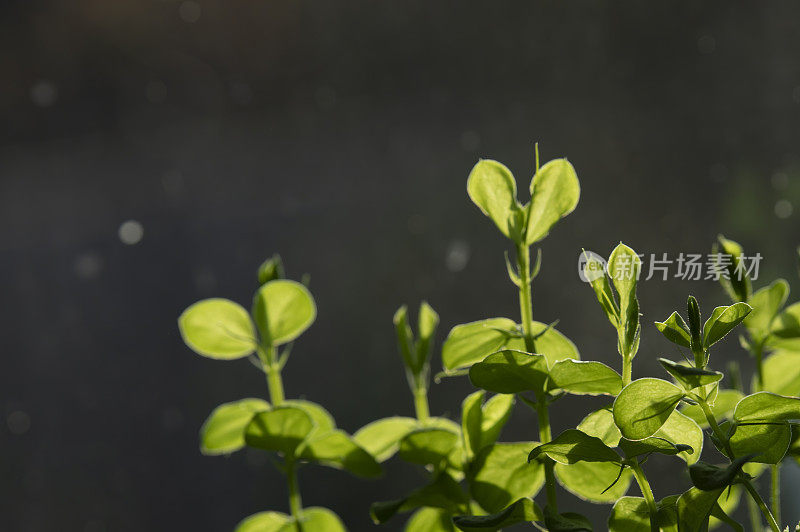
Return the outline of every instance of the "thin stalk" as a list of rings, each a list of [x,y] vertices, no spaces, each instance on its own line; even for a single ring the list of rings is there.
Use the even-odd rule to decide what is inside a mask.
[[[659,532],[660,528],[658,516],[658,508],[650,485],[642,469],[637,461],[633,461],[631,468],[645,500],[647,504],[650,518],[650,524],[651,532]]]
[[[771,491],[770,498],[773,516],[778,523],[781,523],[780,484],[780,464],[773,464],[771,467]]]
[[[537,417],[538,421],[540,443],[549,443],[552,439],[552,435],[549,420],[549,410],[544,398],[539,398],[536,404]],[[548,505],[557,513],[557,503],[556,484],[554,472],[554,462],[547,457],[544,462],[546,486],[546,490]]]
[[[416,416],[419,421],[424,422],[429,418],[429,405],[426,387],[417,383],[413,391]]]
[[[622,383],[623,388],[632,382],[632,357],[630,356],[623,355],[623,362]]]
[[[303,532],[302,524],[300,520],[302,513],[302,503],[297,480],[296,465],[294,461],[289,461],[287,464],[287,470],[286,470],[289,495],[290,512],[294,519],[298,530],[298,532]]]
[[[519,295],[521,319],[526,350],[531,353],[535,353],[535,342],[532,329],[533,325],[532,308],[532,291],[530,275],[530,251],[529,247],[523,244],[518,244],[517,249],[518,270],[520,280]]]
[[[756,360],[756,366],[758,386],[759,390],[763,389],[764,383],[763,358],[763,346],[760,341],[755,348],[754,352]]]
[[[267,385],[271,401],[274,407],[282,404],[284,400],[284,391],[281,373],[280,363],[276,358],[276,348],[270,345],[265,347],[258,347],[257,352],[267,379]]]
[[[770,527],[773,532],[781,532],[780,526],[778,524],[767,506],[749,479],[744,479],[743,484],[761,511]]]
[[[745,475],[740,475],[740,480],[747,490],[757,505],[773,532],[780,532],[780,528],[777,523],[775,518],[749,479]],[[717,423],[714,415],[707,403],[704,399],[698,397],[700,405],[711,428],[718,440],[724,443],[726,451],[730,460],[734,460],[734,455],[731,449],[729,442]]]
[[[530,248],[524,244],[517,244],[517,255],[518,269],[520,281],[519,290],[520,312],[526,350],[531,353],[535,353],[535,341],[533,333],[532,291],[530,269]],[[553,439],[549,420],[549,412],[546,398],[537,396],[537,401],[536,405],[540,442],[547,443]],[[544,462],[547,502],[551,509],[557,513],[557,501],[556,482],[554,472],[554,461],[545,457]]]

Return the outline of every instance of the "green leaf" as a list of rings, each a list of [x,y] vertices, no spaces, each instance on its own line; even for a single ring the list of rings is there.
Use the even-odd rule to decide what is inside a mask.
[[[467,454],[470,458],[482,448],[495,443],[503,427],[509,419],[515,400],[513,395],[500,394],[493,396],[484,406],[482,403],[485,396],[485,391],[478,391],[468,396],[462,404],[462,431]]]
[[[363,427],[354,434],[353,439],[368,452],[379,462],[384,462],[393,456],[399,448],[399,441],[418,427],[418,420],[407,417],[391,417],[375,421]]]
[[[498,394],[490,398],[482,407],[481,436],[480,447],[491,445],[497,441],[503,428],[509,419],[515,402],[515,397],[512,395]]]
[[[789,292],[789,284],[783,279],[778,279],[768,286],[756,291],[747,302],[753,309],[751,313],[744,319],[744,325],[754,336],[762,338],[766,336],[770,331],[773,320],[786,302]]]
[[[499,512],[513,502],[523,497],[533,497],[538,493],[544,483],[544,466],[538,462],[527,463],[526,456],[534,442],[516,442],[514,443],[499,443],[485,447],[479,452],[471,465],[470,472],[471,479],[470,490],[473,499],[479,503],[489,514]]]
[[[531,332],[535,339],[535,346],[536,354],[543,355],[547,360],[548,367],[552,367],[557,362],[561,360],[568,359],[580,360],[580,355],[574,343],[556,329],[550,325],[535,321],[532,321]],[[506,348],[519,351],[526,351],[524,339],[520,337],[518,338],[513,338],[506,344]]]
[[[633,478],[631,469],[623,469],[620,476],[621,465],[608,462],[578,462],[571,465],[556,463],[554,467],[556,478],[563,487],[574,495],[582,499],[597,503],[612,503],[627,493]]]
[[[442,361],[445,371],[452,371],[467,367],[482,360],[488,355],[502,348],[517,330],[517,325],[512,320],[504,318],[493,318],[455,326],[448,335],[442,347]]]
[[[800,352],[796,351],[786,351],[782,350],[774,353],[763,360],[762,368],[764,384],[759,388],[757,375],[754,375],[751,389],[771,392],[778,395],[795,396],[800,395]]]
[[[585,259],[583,270],[584,279],[588,280],[595,294],[597,299],[613,327],[617,328],[619,323],[620,315],[620,311],[607,276],[605,269],[605,264],[599,260],[598,256],[584,250],[583,255]]]
[[[693,452],[683,451],[678,454],[679,457],[691,465],[699,460],[702,452],[704,440],[704,435],[702,430],[696,422],[682,413],[676,410],[670,416],[662,427],[656,432],[655,436],[666,439],[672,443],[687,445],[692,448]]]
[[[715,253],[720,252],[730,256],[730,263],[726,267],[728,278],[727,280],[724,275],[720,277],[720,283],[733,301],[748,301],[751,296],[751,281],[747,276],[736,271],[737,267],[741,261],[741,257],[743,254],[743,249],[741,245],[734,241],[726,239],[723,235],[718,235],[719,246],[715,245],[713,249]]]
[[[290,406],[298,408],[306,412],[311,418],[314,423],[315,427],[312,434],[317,435],[320,433],[329,431],[335,429],[335,422],[333,417],[325,408],[318,404],[307,400],[297,399],[284,400],[281,406]]]
[[[333,430],[310,438],[306,441],[299,453],[299,458],[331,467],[345,470],[355,475],[366,478],[375,478],[382,474],[382,468],[369,453],[355,442],[342,430]]]
[[[258,269],[258,279],[259,285],[263,285],[270,281],[285,278],[284,267],[280,255],[275,254],[260,265]]]
[[[384,502],[372,503],[370,513],[373,520],[377,525],[386,522],[397,513],[408,512],[424,506],[442,509],[452,514],[466,513],[466,508],[469,501],[458,483],[447,472],[440,472],[430,484],[414,491],[404,498]]]
[[[717,382],[723,378],[723,374],[719,372],[702,369],[674,362],[660,357],[658,360],[667,372],[669,372],[686,391],[690,391],[696,388]]]
[[[545,524],[549,532],[592,532],[592,526],[587,518],[579,514],[570,512],[559,514],[553,510],[550,506],[546,506],[544,510]]]
[[[690,295],[687,300],[687,314],[689,322],[689,326],[691,337],[691,348],[694,353],[702,353],[703,349],[703,341],[701,324],[701,316],[698,302],[695,297]]]
[[[496,531],[517,524],[544,520],[544,516],[542,511],[535,502],[528,498],[524,498],[515,502],[500,512],[494,514],[479,516],[465,516],[461,515],[453,517],[453,521],[458,528],[464,532],[483,531]]]
[[[393,317],[393,321],[395,328],[398,347],[402,358],[406,367],[415,375],[419,370],[414,350],[414,338],[407,319],[407,308],[404,304],[395,313]]]
[[[741,470],[742,466],[752,458],[752,455],[748,455],[737,458],[729,464],[723,467],[717,466],[700,461],[694,464],[689,467],[690,476],[694,485],[698,488],[704,491],[710,491],[722,489],[733,483],[736,477]]]
[[[602,363],[593,361],[578,361],[567,359],[555,363],[549,372],[550,376],[549,386],[551,390],[560,389],[566,392],[579,395],[597,395],[604,394],[616,396],[622,390],[622,380],[620,375],[614,370]]]
[[[311,507],[304,509],[299,519],[303,531],[326,532],[347,532],[346,528],[339,517],[333,512],[325,508],[317,507]],[[296,527],[290,526],[281,530],[281,532],[295,532]]]
[[[635,355],[634,348],[639,329],[639,312],[638,301],[636,297],[636,288],[641,268],[641,260],[634,250],[621,243],[611,253],[608,263],[608,273],[619,297],[620,319],[620,327],[623,332],[621,350],[623,354]]]
[[[485,396],[485,391],[479,390],[466,397],[462,403],[462,424],[461,428],[464,440],[465,450],[469,459],[481,448],[481,426],[483,414],[482,411],[482,403]],[[510,395],[507,397],[514,397]]]
[[[766,392],[760,392],[755,394],[744,397],[737,405],[734,412],[734,418],[738,423],[759,421],[766,422],[775,422],[795,420],[800,419],[800,398],[792,397],[787,397]]]
[[[547,377],[547,362],[544,356],[506,349],[487,356],[483,361],[475,364],[470,368],[469,375],[472,382],[476,387],[497,393],[512,394],[530,390],[543,391]]]
[[[245,440],[248,446],[266,450],[280,452],[289,457],[293,457],[296,450],[303,442],[315,427],[311,417],[302,409],[295,407],[288,407],[280,406],[268,411],[255,414],[245,429]]]
[[[301,284],[291,280],[273,280],[260,287],[256,293],[253,306],[253,315],[263,340],[272,345],[279,345],[292,341],[305,331],[314,322],[316,315],[316,308],[314,300],[307,288]]]
[[[743,394],[736,390],[727,389],[725,390],[720,390],[714,403],[710,408],[716,420],[721,422],[724,419],[732,417],[733,411],[736,405],[742,398]],[[698,405],[688,405],[682,408],[681,412],[694,421],[702,428],[708,428],[708,422],[700,406]]]
[[[565,159],[555,159],[542,166],[532,179],[530,187],[531,199],[528,209],[528,219],[526,243],[530,245],[544,238],[558,221],[573,211],[578,203],[580,195],[580,186],[574,167]]]
[[[434,335],[439,322],[439,316],[427,302],[423,301],[420,306],[418,317],[418,338],[415,345],[416,359],[416,368],[422,368],[428,361],[433,340]]]
[[[703,327],[703,346],[706,348],[710,347],[720,340],[725,336],[748,316],[753,309],[747,303],[739,302],[732,305],[719,307],[715,308],[711,316],[705,323]]]
[[[740,502],[742,489],[737,483],[724,491],[717,501],[717,506],[712,510],[711,517],[709,521],[709,530],[713,529],[722,524],[722,521],[716,518],[717,515],[720,515],[718,509],[727,514],[733,513],[737,508]],[[736,528],[730,521],[724,522],[739,532],[745,532],[740,528]]]
[[[779,347],[796,350],[800,350],[800,302],[796,302],[788,307],[776,317],[772,324],[770,337],[768,339],[768,344],[772,347],[778,348]]]
[[[691,348],[691,334],[688,326],[683,319],[677,312],[673,312],[664,322],[654,322],[657,328],[667,339],[676,344],[683,347]]]
[[[432,508],[421,508],[415,512],[407,522],[404,529],[407,532],[457,532],[453,524],[451,515],[447,512],[440,509]]]
[[[615,503],[608,521],[609,532],[651,532],[650,515],[648,506],[644,498],[638,497],[623,497]],[[658,510],[658,521],[661,532],[678,532],[677,519],[675,507],[675,496],[665,498],[657,504]]]
[[[789,423],[784,422],[780,423],[760,424],[748,424],[738,425],[730,440],[731,449],[735,456],[752,455],[751,462],[770,464],[777,464],[783,459],[789,447],[791,440],[791,429]]]
[[[576,428],[588,435],[600,438],[604,443],[610,447],[616,447],[623,436],[614,421],[612,411],[608,407],[600,410],[593,412],[586,416]]]
[[[593,462],[604,462],[621,463],[622,458],[599,438],[588,435],[577,429],[568,429],[550,442],[535,447],[528,456],[529,461],[534,460],[544,454],[556,462],[569,465],[580,461]]]
[[[398,454],[400,458],[408,462],[423,465],[433,465],[437,467],[444,463],[459,442],[459,434],[448,430],[436,428],[423,428],[411,432],[401,440]]]
[[[693,454],[694,450],[691,446],[683,444],[677,444],[660,437],[651,437],[643,440],[635,441],[624,439],[620,441],[619,447],[623,452],[627,458],[632,458],[647,454],[654,453],[669,455],[676,455],[682,452]]]
[[[260,399],[249,398],[223,404],[214,409],[203,425],[200,431],[201,452],[206,455],[230,454],[244,447],[245,443],[244,434],[245,429],[255,413],[271,409],[269,403]]]
[[[256,344],[255,331],[247,311],[239,305],[227,299],[215,298],[200,301],[187,308],[178,319],[179,328],[184,342],[196,353],[210,358],[228,360],[239,358],[249,355],[255,350]]]
[[[664,380],[651,378],[637,379],[623,389],[614,402],[613,409],[614,420],[624,437],[630,440],[640,440],[654,435],[668,419],[685,393],[676,386]]]
[[[294,524],[291,516],[278,512],[266,511],[254,514],[241,521],[236,527],[235,532],[279,532],[288,523]]]
[[[513,238],[514,230],[514,213],[518,206],[516,198],[516,182],[511,172],[505,165],[493,160],[480,160],[473,168],[468,178],[467,189],[469,196],[485,215],[492,219],[503,234],[509,238]]]
[[[705,491],[694,487],[683,493],[678,500],[677,505],[679,528],[682,532],[706,532],[709,516],[715,505],[719,497],[726,488],[719,488],[709,491]]]

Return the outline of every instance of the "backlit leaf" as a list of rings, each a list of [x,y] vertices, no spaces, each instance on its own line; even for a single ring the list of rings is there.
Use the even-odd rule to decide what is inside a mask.
[[[393,456],[398,450],[400,440],[418,427],[418,421],[412,418],[399,416],[377,420],[363,427],[353,435],[353,439],[366,450],[379,462],[384,462]]]
[[[748,316],[753,309],[747,303],[739,302],[732,305],[719,307],[715,308],[710,317],[705,323],[703,327],[703,345],[707,348],[713,345],[725,336]]]
[[[273,280],[260,287],[256,293],[253,305],[253,316],[263,339],[274,345],[279,345],[292,341],[305,331],[314,322],[316,315],[316,306],[312,296],[306,287],[297,282],[289,280]]]
[[[504,318],[493,318],[455,326],[450,332],[442,347],[442,361],[444,369],[450,371],[468,367],[482,360],[488,355],[501,349],[508,341],[510,337],[517,329],[517,325],[512,320]]]
[[[578,204],[580,193],[580,187],[574,167],[565,159],[557,159],[548,162],[540,168],[533,178],[530,187],[531,201],[528,207],[528,221],[526,243],[530,245],[544,238],[558,221],[573,211]]]
[[[476,387],[497,393],[512,394],[530,390],[543,391],[547,376],[547,362],[544,356],[506,349],[487,356],[484,360],[472,366],[469,372],[470,379]]]
[[[671,415],[678,403],[684,397],[684,392],[671,383],[660,379],[646,378],[636,380],[624,388],[615,400],[613,408],[614,421],[625,438],[632,440],[640,440],[651,436],[657,432]]]
[[[474,459],[470,469],[470,491],[473,498],[489,513],[499,512],[513,502],[523,497],[532,497],[538,493],[544,482],[544,466],[536,461],[528,463],[526,457],[534,442],[517,442],[515,443],[499,443],[483,448]]]
[[[484,214],[493,220],[502,233],[507,237],[512,238],[513,230],[513,212],[517,209],[516,190],[516,182],[511,172],[505,165],[493,160],[480,160],[473,168],[468,178],[467,187],[468,195]]]
[[[604,394],[616,396],[622,390],[622,380],[620,375],[614,370],[602,363],[593,361],[578,361],[568,359],[560,361],[553,365],[549,372],[550,376],[549,389],[560,389],[573,394],[584,395],[582,394],[595,395]]]
[[[200,301],[187,308],[178,319],[179,328],[183,339],[187,346],[200,355],[211,358],[229,360],[243,357],[252,353],[256,347],[256,342],[254,327],[246,310],[238,304],[226,299],[215,298]]]
[[[245,440],[248,446],[270,451],[280,452],[289,457],[294,456],[296,450],[303,442],[315,427],[311,417],[302,409],[295,407],[288,407],[280,406],[268,411],[255,414],[245,429]]]
[[[269,410],[270,406],[266,401],[254,398],[249,398],[223,404],[214,409],[203,425],[200,432],[201,448],[202,453],[208,455],[229,454],[242,448],[245,444],[244,432],[247,425],[256,412]]]

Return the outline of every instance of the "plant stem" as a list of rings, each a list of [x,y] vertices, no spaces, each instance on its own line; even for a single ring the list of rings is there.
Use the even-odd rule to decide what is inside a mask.
[[[552,435],[549,420],[549,412],[547,404],[543,398],[537,398],[536,406],[539,429],[539,437],[541,443],[549,443],[552,439]],[[546,485],[546,490],[548,505],[557,513],[557,504],[556,483],[554,473],[554,463],[552,459],[546,458],[544,462]]]
[[[751,482],[751,481],[745,478],[743,484],[763,514],[773,532],[781,532],[781,529],[767,506]]]
[[[267,379],[267,385],[271,401],[274,407],[282,404],[284,400],[284,392],[281,374],[281,369],[276,358],[276,350],[274,346],[258,347],[257,352]]]
[[[760,510],[773,532],[780,532],[780,528],[777,523],[773,515],[749,479],[745,475],[740,475],[740,479]],[[708,404],[703,398],[696,397],[701,400],[697,401],[701,407],[712,430],[720,442],[724,443],[728,457],[731,461],[735,458],[727,438],[723,433],[716,421],[715,417]]]
[[[659,532],[660,528],[658,516],[658,508],[650,485],[642,469],[637,461],[633,461],[631,468],[645,500],[647,504],[650,517],[651,532]]]
[[[531,353],[535,353],[535,341],[533,333],[532,300],[532,293],[530,269],[530,247],[524,244],[517,244],[517,253],[518,270],[520,281],[519,292],[520,312],[526,350]],[[549,414],[547,402],[544,396],[537,394],[537,401],[536,405],[540,442],[547,443],[553,440],[549,420]],[[558,512],[556,485],[554,470],[554,462],[549,458],[545,458],[544,462],[547,500],[548,505],[554,512]]]
[[[754,352],[756,360],[756,365],[758,386],[759,390],[763,390],[764,385],[763,362],[763,346],[761,342],[758,342],[755,348]]]
[[[415,389],[413,391],[416,416],[419,421],[424,422],[429,418],[429,405],[426,387],[416,383]]]
[[[532,329],[533,325],[532,310],[532,291],[530,275],[530,250],[528,246],[523,244],[517,244],[517,251],[518,270],[520,280],[519,295],[521,319],[526,350],[531,353],[535,353],[535,342]]]
[[[770,498],[773,516],[779,524],[781,521],[780,486],[780,464],[773,464],[771,467],[771,491]]]
[[[302,513],[302,503],[297,481],[296,465],[294,461],[287,461],[287,480],[289,495],[289,501],[291,514],[295,521],[298,531],[302,532],[302,525],[300,521]]]
[[[632,357],[623,355],[623,362],[622,383],[623,388],[632,382]]]

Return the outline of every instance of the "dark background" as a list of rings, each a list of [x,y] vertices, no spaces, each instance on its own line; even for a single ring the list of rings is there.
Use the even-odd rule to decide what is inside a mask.
[[[322,402],[349,432],[378,417],[414,412],[394,343],[391,316],[398,305],[427,299],[441,314],[440,342],[454,324],[492,316],[518,316],[515,288],[505,277],[503,238],[466,198],[465,178],[479,156],[500,159],[514,171],[524,191],[533,169],[533,142],[539,141],[543,160],[566,155],[579,171],[582,203],[542,244],[544,263],[535,287],[535,318],[559,324],[586,357],[619,366],[614,337],[590,290],[576,275],[580,247],[607,254],[620,239],[643,253],[707,252],[719,231],[765,256],[759,286],[781,274],[797,287],[794,251],[800,232],[790,206],[800,204],[800,34],[797,2],[675,2],[390,2],[75,0],[68,2],[6,1],[0,9],[0,329],[4,367],[0,373],[0,529],[18,531],[229,530],[251,512],[287,508],[283,479],[260,453],[240,452],[227,459],[200,456],[196,432],[217,403],[266,394],[263,377],[245,360],[227,363],[202,359],[183,346],[176,327],[177,314],[197,299],[218,295],[249,304],[259,262],[280,251],[292,277],[308,272],[320,312],[314,326],[299,340],[284,374],[287,395]],[[361,481],[338,471],[307,467],[300,479],[305,504],[330,506],[355,530],[369,529],[368,503],[398,495],[420,483],[420,474],[393,461],[381,481]],[[664,318],[694,292],[706,312],[727,300],[713,281],[650,280],[639,287],[644,324]],[[652,326],[646,325],[634,376],[660,375],[655,357],[676,354]],[[430,391],[433,413],[457,416],[469,382],[450,379]],[[655,488],[657,499],[689,485],[673,460],[653,460],[647,465],[651,476],[667,475]],[[553,430],[561,432],[603,401],[575,398],[557,402]],[[784,477],[785,522],[800,519],[798,469],[787,468]],[[519,407],[504,440],[534,439],[535,419]],[[562,508],[586,512],[602,530],[608,509],[563,496]],[[125,220],[137,220],[145,231],[140,242],[126,246],[117,234]],[[719,367],[727,358],[747,361],[733,338],[716,352]]]

